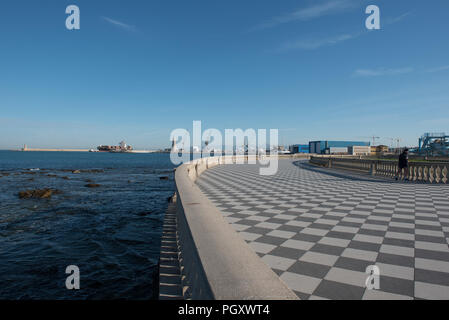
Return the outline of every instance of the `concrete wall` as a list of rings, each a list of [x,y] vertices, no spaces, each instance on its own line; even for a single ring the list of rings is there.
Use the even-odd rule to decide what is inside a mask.
[[[177,208],[178,230],[181,252],[180,256],[185,298],[198,299],[240,300],[257,299],[267,300],[272,299],[290,299],[294,300],[298,298],[260,258],[237,233],[218,210],[197,187],[195,181],[206,169],[219,165],[244,160],[245,156],[216,157],[194,160],[177,168],[175,175],[177,194]]]

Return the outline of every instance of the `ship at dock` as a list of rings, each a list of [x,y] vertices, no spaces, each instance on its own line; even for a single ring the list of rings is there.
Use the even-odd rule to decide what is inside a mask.
[[[133,150],[132,146],[128,145],[123,141],[121,141],[118,146],[114,146],[104,145],[98,146],[97,149],[100,152],[111,152],[115,153],[132,152]]]

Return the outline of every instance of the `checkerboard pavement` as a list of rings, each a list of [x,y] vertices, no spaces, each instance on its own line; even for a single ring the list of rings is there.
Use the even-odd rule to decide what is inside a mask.
[[[260,176],[258,165],[240,164],[216,166],[203,173],[197,181],[198,186],[223,214],[226,219],[274,272],[302,299],[449,299],[449,186],[407,183],[343,174],[335,174],[335,170],[319,169],[302,161],[294,163],[290,160],[279,160],[279,170],[275,176]],[[367,277],[366,268],[371,265],[379,266],[380,273],[380,289],[367,290],[365,283]]]

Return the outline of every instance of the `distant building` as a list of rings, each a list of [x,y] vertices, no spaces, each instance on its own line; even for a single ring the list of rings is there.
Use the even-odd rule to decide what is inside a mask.
[[[309,153],[309,145],[301,144],[294,144],[296,145],[291,145],[289,148],[290,152],[294,154],[299,153]]]
[[[389,151],[389,147],[385,145],[380,145],[378,146],[371,146],[371,155],[379,155],[390,152]]]
[[[355,141],[312,141],[310,142],[309,143],[309,152],[312,153],[321,154],[325,154],[327,150],[325,149],[330,150],[330,148],[348,148],[352,146],[365,146],[369,147],[371,143],[367,142]]]
[[[348,154],[348,147],[331,147],[325,150],[326,155],[327,154],[340,155],[344,155]]]
[[[348,153],[352,155],[361,156],[366,156],[371,154],[371,147],[369,146],[354,146],[356,145],[348,147]]]

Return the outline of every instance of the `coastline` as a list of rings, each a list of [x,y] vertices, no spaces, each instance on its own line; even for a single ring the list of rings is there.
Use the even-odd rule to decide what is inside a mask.
[[[25,152],[80,152],[101,153],[171,153],[166,151],[152,150],[135,150],[124,152],[120,152],[94,151],[90,151],[90,149],[52,149],[37,148],[33,149],[22,150],[18,149],[8,149],[0,150],[1,151]]]

